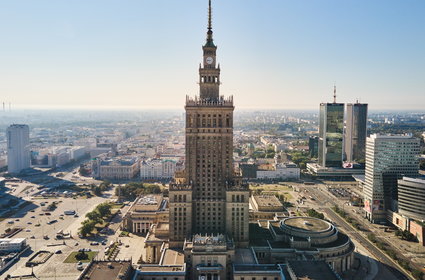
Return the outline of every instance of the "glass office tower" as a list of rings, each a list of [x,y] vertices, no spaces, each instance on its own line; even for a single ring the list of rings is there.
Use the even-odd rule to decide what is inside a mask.
[[[343,137],[344,115],[344,103],[321,103],[320,106],[319,133],[319,164],[323,167],[342,167],[343,151]]]

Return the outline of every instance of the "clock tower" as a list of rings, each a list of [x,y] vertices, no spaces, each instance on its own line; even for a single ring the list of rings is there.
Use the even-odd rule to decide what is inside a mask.
[[[209,1],[209,10],[207,38],[205,45],[203,47],[203,63],[200,65],[199,72],[200,98],[213,101],[219,98],[220,72],[220,67],[216,62],[216,53],[217,47],[213,41],[213,35],[211,19],[211,1]]]
[[[211,0],[209,0],[209,12],[208,27],[206,43],[202,46],[203,52],[203,60],[199,69],[199,82],[200,88],[199,95],[192,97],[187,96],[185,107],[186,114],[185,137],[185,170],[176,173],[174,179],[169,188],[169,207],[170,211],[169,224],[170,231],[169,244],[170,248],[185,248],[189,251],[192,245],[199,242],[206,243],[198,239],[206,238],[210,240],[220,239],[228,247],[229,252],[233,252],[234,246],[247,247],[249,239],[249,192],[248,185],[242,181],[241,173],[233,166],[233,114],[234,108],[232,96],[226,97],[219,94],[220,80],[220,68],[216,61],[216,53],[217,47],[213,41],[213,33],[211,23]],[[226,275],[222,270],[220,278],[225,279]]]

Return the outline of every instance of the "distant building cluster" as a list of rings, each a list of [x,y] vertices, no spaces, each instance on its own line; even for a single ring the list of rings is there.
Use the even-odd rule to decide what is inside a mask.
[[[49,167],[47,168],[61,167],[73,161],[77,161],[86,156],[87,148],[83,146],[59,146],[55,147],[47,148],[31,151],[31,165],[34,167]]]

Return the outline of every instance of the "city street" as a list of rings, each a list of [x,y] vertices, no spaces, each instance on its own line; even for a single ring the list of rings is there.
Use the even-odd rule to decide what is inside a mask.
[[[339,227],[338,228],[351,237],[353,241],[355,241],[367,249],[369,257],[377,260],[378,268],[378,279],[411,279],[393,267],[399,267],[395,262],[382,252],[363,235],[361,234],[331,209],[334,205],[338,205],[342,209],[352,210],[356,207],[348,207],[346,200],[342,199],[341,200],[334,197],[326,190],[326,185],[320,184],[321,185],[309,186],[298,186],[301,192],[305,192],[316,200],[306,202],[303,206],[307,208],[313,208],[320,212],[322,212]],[[317,202],[321,202],[319,206]]]

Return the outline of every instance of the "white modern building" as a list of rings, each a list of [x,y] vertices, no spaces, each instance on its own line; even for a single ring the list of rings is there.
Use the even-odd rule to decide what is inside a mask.
[[[286,164],[276,164],[274,170],[257,170],[256,175],[257,179],[273,179],[292,180],[298,180],[300,177],[300,169],[296,164],[292,163],[288,163]]]
[[[25,169],[30,168],[30,162],[29,139],[29,129],[28,125],[18,124],[13,124],[7,128],[7,142],[8,164],[8,173],[18,173]]]
[[[421,221],[425,220],[425,178],[414,178],[404,177],[400,180],[398,180],[398,209],[400,214],[412,219],[416,219]]]
[[[374,134],[366,139],[366,159],[365,182],[363,191],[366,217],[373,223],[384,223],[386,220],[386,210],[397,211],[398,205],[398,198],[397,179],[401,179],[404,176],[414,177],[418,175],[419,163],[419,139],[412,138],[412,135],[384,135]]]
[[[14,239],[8,238],[3,238],[5,239],[0,239],[0,253],[16,252],[20,252],[26,245],[26,238],[12,238]]]

